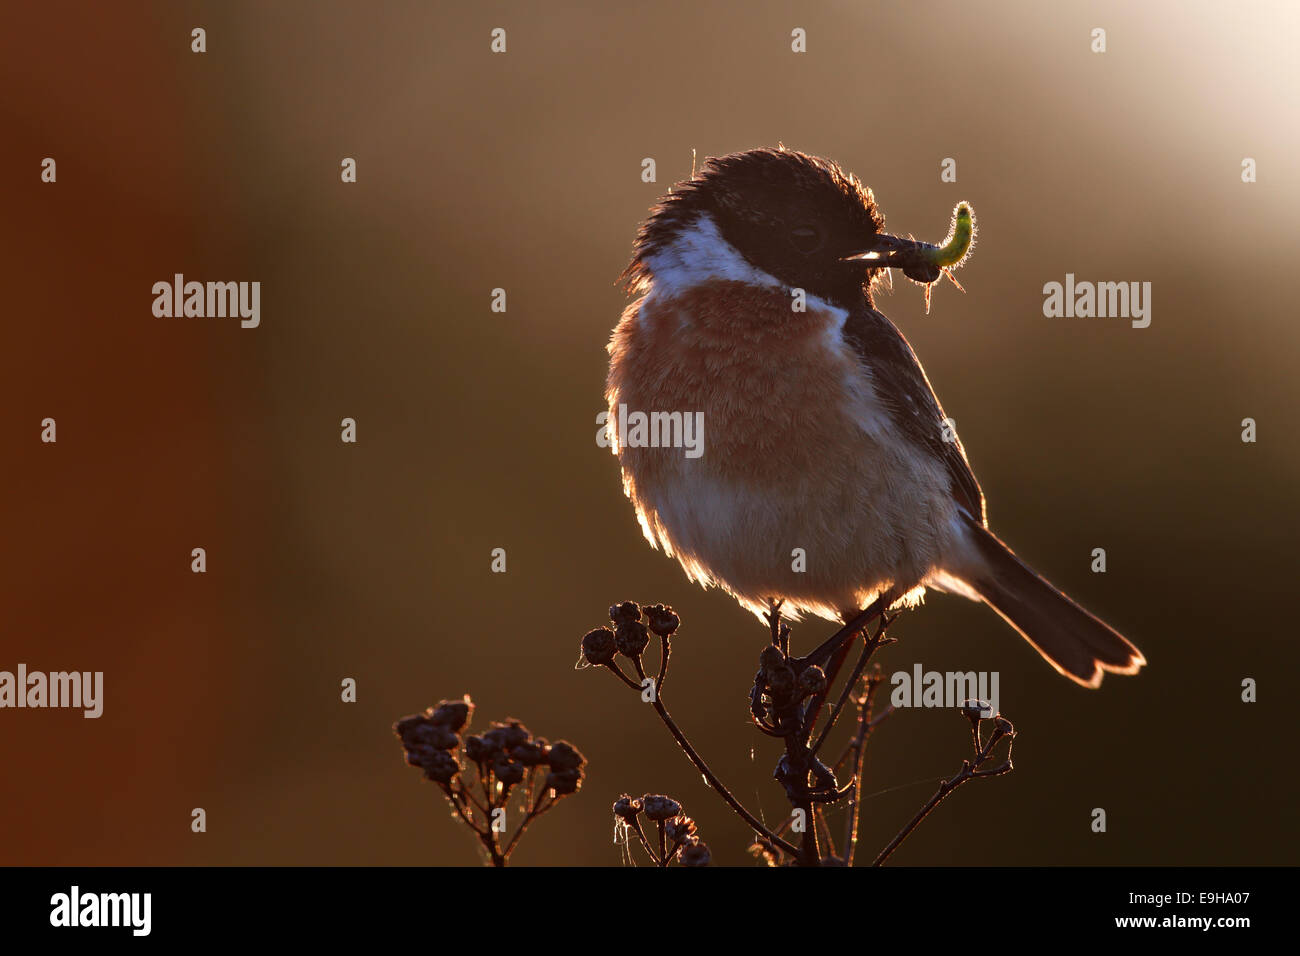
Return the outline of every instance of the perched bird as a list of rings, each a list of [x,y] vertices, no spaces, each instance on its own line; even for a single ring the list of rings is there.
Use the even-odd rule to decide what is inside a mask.
[[[642,225],[623,279],[634,300],[612,333],[607,389],[610,442],[620,461],[624,484],[648,541],[679,561],[692,580],[722,587],[760,616],[779,600],[785,611],[847,621],[864,607],[916,603],[928,587],[984,601],[1014,627],[1057,671],[1085,686],[1096,687],[1106,671],[1133,675],[1146,661],[1136,647],[1031,570],[987,528],[984,495],[915,354],[901,333],[873,304],[872,283],[891,267],[928,282],[938,275],[917,254],[933,247],[889,236],[871,191],[832,162],[781,147],[750,150],[708,160],[696,174],[660,200]],[[699,415],[704,446],[696,455],[617,433],[630,412]]]

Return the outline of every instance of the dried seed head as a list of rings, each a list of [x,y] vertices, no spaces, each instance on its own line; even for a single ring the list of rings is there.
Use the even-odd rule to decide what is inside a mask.
[[[776,867],[779,862],[779,858],[776,848],[769,842],[761,838],[756,838],[749,848],[749,853],[757,858],[761,858],[768,867]]]
[[[549,747],[546,754],[546,760],[553,771],[580,771],[586,761],[582,754],[566,741],[559,741]]]
[[[492,770],[497,779],[506,787],[510,787],[521,782],[525,775],[525,767],[521,764],[501,754],[494,763]]]
[[[665,795],[645,795],[641,802],[647,817],[655,821],[663,821],[679,815],[682,810],[680,803]]]
[[[624,793],[613,805],[612,811],[615,816],[627,821],[633,820],[643,810],[642,801],[638,798],[633,798]]]
[[[461,768],[455,757],[450,753],[443,751],[433,751],[427,760],[420,765],[425,772],[426,779],[443,784],[449,783],[454,777],[460,773]]]
[[[583,638],[581,644],[582,653],[586,661],[593,665],[602,666],[612,662],[618,649],[614,633],[609,627],[601,627],[588,632]]]
[[[611,621],[617,625],[625,621],[632,622],[639,621],[641,617],[641,609],[634,601],[626,601],[610,607],[609,612]]]
[[[473,713],[474,705],[470,699],[466,698],[461,700],[442,700],[436,708],[429,709],[429,719],[434,723],[445,727],[452,732],[459,732],[469,721]]]
[[[670,606],[658,604],[645,607],[645,614],[649,623],[649,629],[659,637],[669,637],[677,630],[680,624],[680,619]]]
[[[465,738],[465,753],[468,759],[476,763],[482,763],[492,758],[499,750],[497,744],[477,735],[470,735]]]
[[[458,748],[460,744],[460,737],[446,726],[433,723],[427,715],[411,715],[394,724],[394,730],[400,738],[404,747],[410,750],[420,749],[451,750]]]
[[[544,740],[538,738],[515,747],[510,752],[511,758],[528,768],[547,762],[546,744]]]
[[[430,744],[434,749],[446,751],[459,749],[461,742],[460,736],[446,727],[437,725],[431,725],[432,734]]]
[[[819,694],[825,690],[827,682],[825,673],[822,668],[816,665],[810,665],[799,674],[798,681],[798,688],[801,696],[807,696],[815,694]]]
[[[409,715],[394,723],[393,727],[394,733],[405,741],[408,735],[416,728],[423,726],[427,723],[426,717],[422,715]]]
[[[574,793],[580,788],[582,780],[582,770],[574,770],[554,770],[547,775],[545,786],[550,789],[554,790],[557,796],[564,796]]]
[[[508,720],[494,723],[483,737],[501,751],[508,751],[529,741],[532,735],[518,720]]]
[[[694,835],[697,829],[696,823],[689,817],[684,815],[679,815],[672,818],[665,823],[665,834],[668,840],[675,843],[684,842]]]
[[[624,620],[618,623],[615,635],[616,646],[619,652],[630,658],[637,658],[643,653],[649,642],[649,634],[646,625],[636,620]]]
[[[414,748],[409,748],[404,751],[405,761],[409,765],[423,768],[430,762],[439,751],[435,751],[431,748],[425,747],[418,747]]]
[[[984,705],[982,701],[974,699],[967,699],[958,707],[958,711],[964,716],[973,721],[977,721],[981,719],[983,715]]]
[[[680,864],[684,866],[708,866],[711,861],[711,854],[706,844],[695,836],[688,845],[682,848],[679,857]]]
[[[760,654],[760,668],[765,675],[771,671],[784,665],[786,660],[786,655],[776,645],[768,644]]]
[[[796,687],[796,679],[793,669],[787,665],[782,667],[774,668],[766,675],[769,691],[774,700],[788,700]]]

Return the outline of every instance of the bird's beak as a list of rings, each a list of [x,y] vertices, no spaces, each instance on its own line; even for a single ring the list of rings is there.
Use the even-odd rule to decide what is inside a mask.
[[[900,238],[883,233],[875,236],[860,250],[848,256],[843,257],[841,261],[860,261],[865,265],[878,268],[904,268],[918,262],[919,254],[926,250],[933,250],[938,247],[928,243]]]

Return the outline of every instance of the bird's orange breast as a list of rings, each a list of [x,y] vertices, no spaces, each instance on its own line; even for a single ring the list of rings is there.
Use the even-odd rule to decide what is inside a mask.
[[[703,411],[707,440],[704,453],[712,473],[739,481],[760,483],[774,492],[798,490],[799,476],[789,465],[808,463],[837,444],[837,410],[846,400],[843,378],[852,371],[847,361],[830,346],[842,319],[826,310],[811,307],[801,313],[791,310],[792,297],[781,290],[722,279],[700,284],[669,299],[648,297],[627,309],[611,344],[610,386],[629,409]],[[676,470],[675,456],[660,449],[625,449],[622,457],[647,479],[658,470]]]
[[[709,280],[668,296],[654,291],[625,310],[609,346],[611,362],[607,388],[611,419],[617,424],[620,411],[702,413],[703,445],[699,457],[688,457],[680,447],[638,447],[615,435],[626,488],[649,541],[676,556],[695,580],[723,585],[750,609],[760,611],[769,597],[785,597],[789,608],[832,616],[845,608],[864,605],[884,587],[901,582],[910,588],[923,578],[938,550],[938,526],[951,518],[948,485],[941,468],[893,436],[888,415],[875,398],[869,372],[842,340],[844,312],[816,300],[794,312],[789,291],[728,280]]]

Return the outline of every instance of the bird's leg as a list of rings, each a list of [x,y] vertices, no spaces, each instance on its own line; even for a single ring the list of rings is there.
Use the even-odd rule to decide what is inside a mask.
[[[823,705],[857,637],[872,620],[885,614],[895,599],[892,590],[883,593],[867,608],[848,618],[842,629],[806,657],[788,661],[797,674],[814,665],[820,667],[826,661],[825,678],[820,689],[811,696],[800,712],[798,730],[786,737],[786,753],[779,763],[775,776],[785,787],[792,806],[804,812],[807,829],[800,861],[806,865],[820,857],[813,814],[821,811],[817,805],[840,800],[852,792],[852,785],[839,788],[834,772],[817,758],[810,745],[811,737]],[[809,786],[809,775],[815,779],[814,786]]]
[[[780,612],[785,600],[781,599],[768,598],[768,611],[766,615],[771,633],[771,643],[781,649],[783,653],[788,655],[790,631],[789,626],[783,623]]]
[[[856,635],[870,622],[883,614],[897,598],[892,589],[884,592],[866,608],[845,623],[843,627],[830,638],[805,657],[797,660],[797,664],[800,668],[813,664],[822,665],[845,645],[849,644]]]
[[[769,625],[771,636],[771,643],[775,644],[779,644],[780,614],[780,609],[783,602],[776,599],[768,598],[768,610],[766,615]]]
[[[853,640],[861,631],[854,631],[833,654],[832,658],[826,670],[826,680],[824,689],[812,697],[804,710],[802,728],[802,736],[806,742],[810,738],[821,709],[853,645]]]

